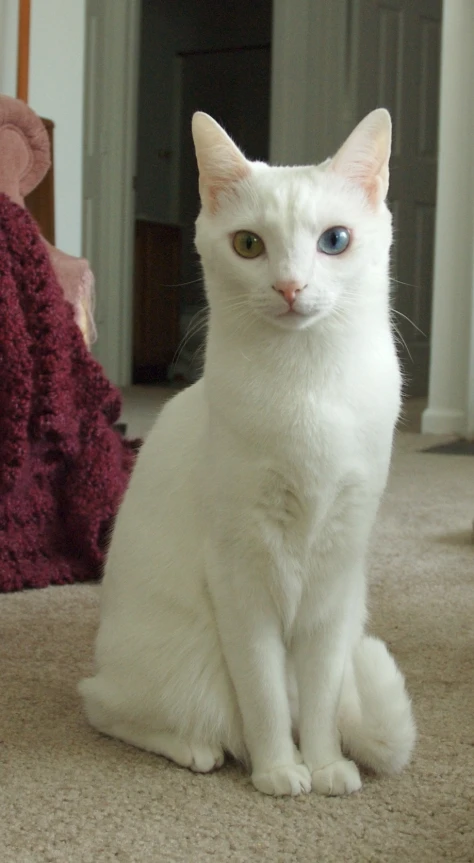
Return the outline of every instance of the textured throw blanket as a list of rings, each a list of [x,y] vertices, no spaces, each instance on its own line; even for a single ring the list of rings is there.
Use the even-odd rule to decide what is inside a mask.
[[[137,443],[124,441],[112,427],[121,412],[121,397],[87,349],[70,305],[65,299],[32,216],[5,196],[0,194],[0,592],[98,578],[101,572],[106,542],[133,465]]]

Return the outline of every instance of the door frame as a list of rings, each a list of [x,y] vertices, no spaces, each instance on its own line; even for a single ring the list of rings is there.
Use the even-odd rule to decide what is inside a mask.
[[[100,299],[100,313],[96,321],[99,337],[92,350],[112,382],[119,386],[127,386],[131,381],[135,200],[136,138],[138,95],[139,39],[141,13],[141,0],[101,0],[104,6],[105,32],[112,37],[103,40],[103,78],[99,83],[105,95],[103,100],[104,118],[100,144],[101,153],[98,183],[99,231],[98,245],[100,262],[92,260],[92,265],[102,280],[95,286]],[[87,236],[84,231],[83,252],[85,257],[91,259]],[[86,86],[84,111],[87,112],[87,99],[91,97]],[[88,45],[85,45],[85,61],[88,56]]]
[[[126,39],[125,54],[126,72],[124,78],[124,91],[122,99],[123,111],[120,117],[120,125],[117,130],[123,149],[118,155],[116,176],[120,176],[119,171],[123,169],[123,177],[129,181],[124,183],[122,199],[122,215],[118,222],[118,229],[122,234],[122,244],[114,248],[122,249],[122,267],[118,274],[119,313],[116,334],[120,349],[115,360],[119,385],[128,385],[131,381],[132,354],[133,348],[133,289],[134,271],[136,150],[138,107],[138,85],[140,30],[142,0],[128,0],[124,22]],[[116,52],[116,60],[118,64],[124,60]],[[117,5],[116,0],[112,0],[114,10]]]

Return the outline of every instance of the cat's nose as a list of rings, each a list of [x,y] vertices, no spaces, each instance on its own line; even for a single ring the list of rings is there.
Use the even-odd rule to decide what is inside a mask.
[[[302,284],[294,280],[290,280],[286,281],[277,281],[275,285],[272,286],[275,291],[281,294],[290,307],[294,304],[298,293],[300,293],[306,286],[300,285]]]

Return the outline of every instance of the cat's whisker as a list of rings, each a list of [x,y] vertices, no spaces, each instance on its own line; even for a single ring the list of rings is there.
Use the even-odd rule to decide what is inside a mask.
[[[249,312],[245,313],[241,313],[235,322],[239,326],[235,326],[234,331],[242,338],[246,335],[249,330],[254,322],[254,316]]]
[[[207,310],[203,310],[198,317],[193,318],[188,327],[186,331],[186,337],[192,335],[197,332],[208,322],[209,318],[209,314]]]
[[[394,325],[393,326],[394,330],[399,341],[405,348],[407,352],[411,362],[413,363],[413,358],[406,342],[406,341],[398,328]]]
[[[206,307],[197,311],[191,320],[183,337],[174,354],[171,364],[171,368],[174,369],[177,365],[187,345],[192,338],[207,327],[209,316],[209,311]]]
[[[247,310],[243,310],[235,317],[234,324],[240,324],[247,323],[251,325],[254,319],[252,314]],[[240,332],[242,332],[242,328],[240,325]]]
[[[241,298],[229,298],[222,301],[221,300],[223,308],[227,311],[241,308],[242,307],[248,307],[249,304],[248,299],[244,294]]]
[[[178,348],[179,352],[183,350],[191,339],[196,336],[200,333],[205,331],[207,323],[207,319],[195,323],[193,326],[188,328],[182,339]]]
[[[179,283],[167,284],[162,284],[158,287],[163,288],[175,288],[184,287],[200,283],[204,284],[204,280],[202,276],[193,280],[183,282]]]
[[[226,312],[231,312],[229,313],[237,312],[241,310],[247,309],[249,308],[248,303],[248,302],[241,301],[241,302],[235,304],[229,305],[224,307]]]
[[[208,319],[206,315],[202,315],[198,318],[193,318],[186,330],[184,337],[187,337],[195,331],[199,330]]]
[[[331,313],[332,318],[343,323],[347,321],[349,314],[358,307],[356,295],[345,291],[341,295],[341,296],[338,302],[334,307]]]
[[[193,354],[191,358],[190,365],[195,366],[197,359],[201,353],[200,373],[202,373],[204,368],[205,360],[205,343],[203,342],[202,344],[198,345]]]
[[[414,329],[418,331],[423,337],[427,338],[427,334],[422,331],[409,317],[395,308],[392,308],[392,312],[400,317],[404,319],[414,327]]]
[[[391,283],[397,284],[413,288],[416,290],[420,290],[420,285],[417,285],[412,283],[408,283],[404,281],[391,277],[390,279]]]

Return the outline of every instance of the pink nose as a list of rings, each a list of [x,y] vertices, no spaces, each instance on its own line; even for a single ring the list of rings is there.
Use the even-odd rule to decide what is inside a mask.
[[[273,286],[274,290],[281,294],[290,307],[294,304],[298,293],[299,293],[303,290],[303,286],[299,282],[292,280],[287,281],[277,281],[275,285]]]

